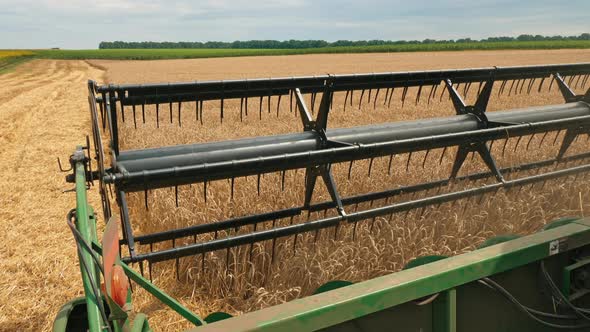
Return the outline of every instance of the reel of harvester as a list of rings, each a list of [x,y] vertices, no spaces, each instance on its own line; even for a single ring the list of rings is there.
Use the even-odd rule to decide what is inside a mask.
[[[570,148],[575,141],[587,140],[590,133],[590,89],[582,93],[574,92],[586,89],[590,75],[590,64],[576,64],[361,74],[154,84],[99,85],[89,81],[89,98],[95,156],[105,221],[120,216],[121,233],[119,243],[124,253],[119,262],[142,287],[152,284],[142,277],[147,264],[150,280],[155,263],[174,260],[179,274],[179,259],[200,254],[205,269],[208,252],[226,251],[226,261],[230,262],[230,250],[244,246],[252,258],[253,244],[269,243],[268,253],[272,265],[278,241],[291,240],[294,249],[301,234],[310,233],[316,238],[323,229],[336,239],[342,227],[351,227],[353,241],[359,224],[369,222],[371,232],[376,218],[391,219],[392,215],[426,208],[560,178],[586,176],[590,170],[590,151],[578,147],[573,154]],[[303,171],[301,200],[281,209],[247,214],[236,212],[226,219],[202,220],[189,225],[136,234],[140,222],[130,206],[128,197],[142,195],[143,209],[149,210],[151,199],[162,199],[162,192],[170,194],[177,209],[182,206],[184,191],[179,187],[202,188],[202,197],[198,202],[205,208],[211,193],[211,182],[222,180],[229,187],[224,193],[233,200],[237,178],[254,178],[259,196],[262,176],[277,173],[278,195],[285,190],[287,172]],[[352,107],[389,107],[395,94],[405,105],[410,95],[415,96],[415,106],[425,99],[427,105],[451,101],[454,115],[439,117],[335,128],[328,125],[334,112],[349,112]],[[448,174],[440,179],[429,176],[417,183],[395,185],[395,178],[387,189],[357,194],[342,194],[342,178],[349,178],[356,163],[368,166],[365,171],[370,178],[377,159],[382,160],[388,175],[400,169],[409,169],[417,155],[422,156],[421,168],[450,159]],[[198,130],[205,130],[212,112],[220,112],[219,126],[228,125],[229,119],[264,121],[262,115],[275,109],[278,118],[282,113],[293,116],[288,121],[301,129],[297,132],[205,142],[189,138]],[[487,110],[490,100],[498,96],[549,93],[553,88],[560,91],[566,103],[492,111]],[[173,127],[187,131],[188,140],[175,144],[130,149],[124,132],[145,128],[155,132]],[[498,161],[519,149],[535,150],[531,142],[536,137],[539,145],[552,141],[558,148],[554,156],[502,166]],[[351,285],[348,281],[337,280],[320,287],[315,293],[319,294]],[[407,299],[428,305],[437,298],[438,290]],[[312,199],[320,181],[330,199],[317,202]],[[469,155],[476,156],[482,167],[476,169],[464,167]],[[512,237],[487,243],[483,247],[516,239]],[[211,321],[231,317],[217,312]],[[166,216],[167,223],[174,224],[175,212]],[[141,273],[135,272],[126,264],[138,264]],[[466,102],[470,90],[476,102]],[[337,165],[345,170],[335,175]],[[135,199],[133,209],[140,208]]]
[[[574,140],[587,133],[590,120],[589,94],[576,95],[570,85],[585,89],[590,73],[590,64],[468,69],[458,70],[324,76],[161,84],[97,86],[91,82],[90,99],[95,101],[100,111],[91,103],[95,144],[101,172],[101,186],[113,188],[123,224],[123,243],[130,253],[123,261],[152,263],[285,237],[375,218],[511,188],[587,172],[590,166],[584,163],[590,155],[586,152],[565,157],[566,152]],[[256,176],[259,186],[261,174],[279,172],[284,182],[285,171],[305,169],[305,199],[293,208],[243,216],[149,234],[134,235],[126,197],[129,193],[143,192],[146,209],[151,190],[168,187],[173,189],[178,203],[178,186],[202,183],[206,203],[209,182],[228,178],[233,193],[233,182],[240,177]],[[195,120],[203,121],[203,103],[219,102],[220,119],[228,116],[223,104],[234,98],[240,100],[240,120],[247,112],[248,99],[260,100],[260,109],[274,105],[273,99],[289,98],[289,108],[298,115],[302,130],[298,133],[121,151],[120,128],[132,113],[134,129],[140,108],[145,122],[147,105],[155,105],[156,131],[160,126],[161,113],[165,104],[172,124],[174,113],[178,112],[178,127],[182,126],[180,111],[189,103],[194,103]],[[426,151],[423,165],[433,149],[441,150],[441,156],[431,156],[431,161],[441,160],[453,146],[457,150],[447,179],[342,198],[331,169],[333,164],[346,163],[352,168],[356,161],[370,160],[368,174],[375,158],[388,157],[388,169],[401,166],[391,163],[395,155],[409,154],[404,166],[409,166],[413,154]],[[411,88],[417,89],[416,102],[429,90],[428,101],[450,97],[456,116],[335,129],[327,128],[335,92],[345,92],[344,104],[350,105],[356,93],[362,102],[367,95],[374,105],[381,94],[384,103],[390,103],[393,94],[401,90],[402,104]],[[491,151],[494,142],[502,142],[504,155],[509,140],[517,140],[515,150],[524,136],[531,139],[536,135],[547,141],[549,133],[563,138],[557,155],[550,159],[499,168]],[[530,93],[535,86],[538,93],[558,86],[565,100],[564,104],[491,112],[486,112],[494,85],[499,85],[498,94]],[[430,195],[417,199],[389,203],[402,194],[440,191],[454,181],[479,180],[493,177],[495,182],[474,188]],[[189,238],[206,233],[215,233],[214,240],[149,252],[137,252],[137,245],[153,247],[159,243]],[[271,223],[325,210],[335,210],[336,216],[264,229],[256,229],[257,224]],[[458,176],[468,154],[478,154],[488,171]],[[505,177],[520,171],[544,170],[549,166],[572,162],[583,163],[574,167],[556,169],[520,178]],[[326,186],[331,201],[312,203],[312,196],[318,179]],[[111,168],[106,169],[100,127],[108,130]],[[466,93],[477,85],[477,101],[472,105],[466,105],[459,91]],[[220,238],[221,232],[250,226],[252,232]],[[351,206],[383,200],[382,206],[359,211]],[[107,217],[111,215],[106,189],[101,189]],[[304,95],[311,95],[311,105],[307,105]]]

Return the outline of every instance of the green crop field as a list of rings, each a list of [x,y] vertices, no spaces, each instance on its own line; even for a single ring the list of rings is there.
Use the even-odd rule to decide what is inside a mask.
[[[157,59],[199,58],[220,57],[253,56],[307,54],[338,53],[404,52],[435,51],[489,50],[514,49],[548,49],[571,48],[590,48],[590,41],[583,41],[574,40],[570,41],[491,42],[455,43],[415,44],[368,46],[336,47],[293,49],[111,49],[89,50],[46,50],[38,51],[39,57],[57,59],[126,59],[130,60]]]
[[[590,48],[590,41],[582,40],[559,40],[555,41],[524,41],[490,42],[435,43],[429,44],[420,43],[412,44],[400,44],[368,46],[332,47],[294,49],[172,49],[103,49],[81,50],[33,50],[20,52],[27,52],[27,56],[18,55],[13,51],[0,51],[1,52],[13,52],[15,57],[4,57],[2,61],[6,66],[26,60],[35,58],[56,59],[98,59],[131,60],[176,59],[222,57],[283,55],[306,54],[347,53],[410,52],[482,50],[525,49],[579,49]]]

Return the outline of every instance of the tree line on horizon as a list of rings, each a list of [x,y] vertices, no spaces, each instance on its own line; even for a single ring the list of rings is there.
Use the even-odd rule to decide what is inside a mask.
[[[511,42],[534,41],[555,41],[578,40],[590,40],[590,33],[583,33],[576,36],[549,36],[522,34],[516,37],[491,37],[479,40],[468,38],[441,40],[427,39],[421,40],[400,40],[396,41],[388,40],[340,40],[332,42],[328,42],[324,40],[256,40],[225,42],[218,41],[196,42],[171,42],[167,41],[159,42],[150,41],[138,42],[114,41],[102,41],[99,45],[99,49],[203,49],[223,49],[227,48],[238,49],[292,49],[336,47],[374,46],[385,45],[422,44],[476,43],[481,42]]]

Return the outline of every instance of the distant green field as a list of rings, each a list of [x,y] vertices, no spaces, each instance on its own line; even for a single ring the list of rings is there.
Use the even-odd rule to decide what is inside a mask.
[[[138,60],[225,57],[307,54],[340,53],[362,53],[395,52],[444,51],[483,50],[524,49],[543,49],[590,48],[590,41],[574,40],[570,41],[539,41],[521,42],[517,41],[507,42],[486,42],[419,44],[386,45],[372,46],[334,47],[299,49],[125,49],[81,50],[41,50],[35,51],[38,57],[54,59],[115,59]]]
[[[224,57],[311,54],[342,53],[415,52],[481,50],[537,49],[585,49],[590,48],[590,41],[582,40],[560,40],[556,41],[519,41],[497,42],[482,42],[415,44],[399,44],[371,46],[332,47],[297,49],[105,49],[83,50],[40,50],[20,51],[0,50],[0,72],[24,61],[35,58],[56,59],[98,59],[131,60],[178,59]]]

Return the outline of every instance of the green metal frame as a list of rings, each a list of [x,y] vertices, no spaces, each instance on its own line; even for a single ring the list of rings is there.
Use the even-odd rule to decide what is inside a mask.
[[[97,243],[96,232],[96,224],[90,222],[90,214],[94,214],[88,203],[87,197],[86,176],[86,172],[84,160],[77,160],[74,166],[75,172],[76,211],[76,227],[87,243]],[[80,265],[81,273],[85,295],[89,331],[107,331],[105,327],[107,323],[102,320],[99,309],[98,302],[103,300],[98,298],[94,295],[91,277],[98,283],[93,286],[100,290],[98,275],[98,269],[93,260],[91,253],[81,250],[79,251],[79,259],[87,262],[89,273],[85,270],[81,263]],[[84,156],[80,146],[76,152],[80,156]]]
[[[574,300],[580,297],[590,293],[590,290],[576,290],[572,289],[571,281],[575,271],[585,267],[588,268],[590,265],[590,258],[585,258],[573,264],[567,266],[563,269],[562,286],[561,292],[571,300]]]

